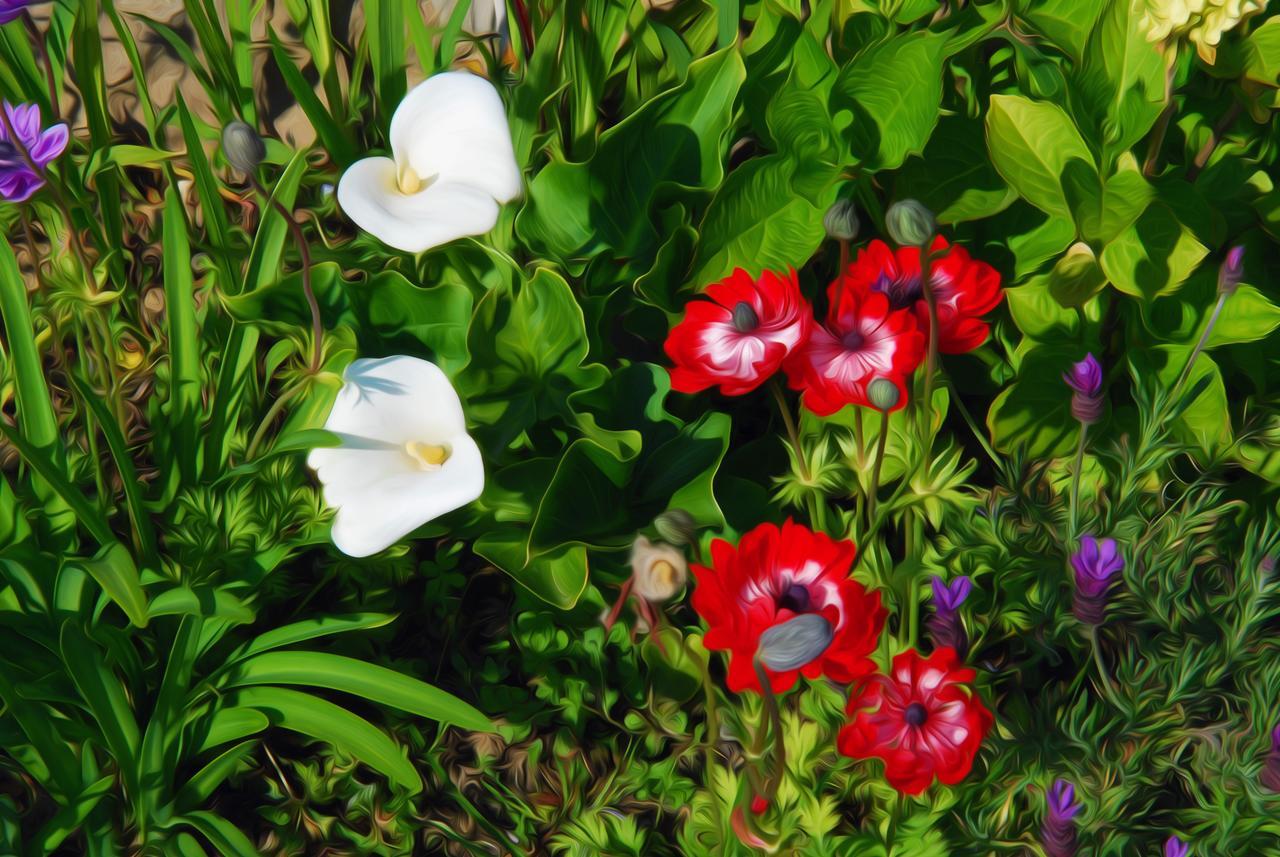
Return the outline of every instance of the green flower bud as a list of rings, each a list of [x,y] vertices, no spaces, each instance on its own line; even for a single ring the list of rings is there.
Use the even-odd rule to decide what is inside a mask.
[[[757,654],[760,663],[774,672],[783,672],[801,668],[823,654],[833,639],[834,631],[830,623],[818,613],[804,613],[767,629],[760,635]]]
[[[826,212],[823,222],[827,235],[834,240],[851,241],[856,237],[859,231],[860,223],[854,203],[849,200],[838,200]]]
[[[243,121],[235,120],[225,126],[222,135],[222,146],[224,155],[229,164],[241,172],[248,174],[253,172],[266,156],[265,143],[253,128]]]
[[[654,521],[654,528],[662,540],[673,545],[682,546],[693,544],[696,538],[697,525],[691,514],[682,509],[674,508],[661,513]]]
[[[871,381],[867,389],[867,397],[874,408],[882,412],[891,411],[899,404],[901,396],[898,386],[887,378],[880,377]]]
[[[937,233],[937,225],[933,213],[921,203],[912,199],[906,199],[892,204],[886,213],[885,224],[891,238],[901,246],[927,247]]]

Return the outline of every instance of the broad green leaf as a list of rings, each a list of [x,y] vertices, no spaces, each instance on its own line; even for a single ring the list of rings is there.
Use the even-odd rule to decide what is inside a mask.
[[[1061,307],[1082,307],[1106,286],[1107,280],[1094,252],[1086,243],[1076,243],[1056,263],[1047,278],[1050,294]]]
[[[987,140],[992,162],[1003,177],[1023,198],[1051,216],[1070,217],[1071,211],[1062,184],[1062,177],[1069,163],[1079,160],[1085,170],[1097,171],[1093,155],[1066,112],[1055,104],[1034,101],[1019,95],[992,95],[986,121]]]
[[[174,185],[170,184],[166,191],[162,220],[163,228],[164,289],[171,377],[166,429],[172,440],[172,449],[175,460],[169,465],[178,472],[169,474],[171,490],[177,490],[173,480],[180,472],[182,484],[194,483],[197,469],[197,429],[202,391],[202,371],[199,355],[199,330],[196,317],[193,272],[187,224],[182,203]]]
[[[1072,363],[1083,358],[1086,350],[1083,346],[1051,344],[1034,347],[1023,356],[1015,381],[995,398],[988,413],[987,422],[995,448],[1003,453],[1021,449],[1030,457],[1055,457],[1069,454],[1077,441],[1080,426],[1070,414],[1071,391],[1062,380],[1063,373],[1069,370]]]
[[[1207,453],[1213,453],[1232,442],[1232,426],[1226,391],[1220,370],[1211,356],[1201,352],[1181,389],[1184,395],[1201,384],[1208,384],[1200,394],[1178,418],[1175,424],[1175,436],[1184,442],[1194,444]],[[1134,350],[1130,355],[1135,367],[1141,375],[1171,388],[1184,370],[1192,351],[1193,345],[1174,344]]]
[[[1063,176],[1064,192],[1072,209],[1078,232],[1083,240],[1100,245],[1112,240],[1136,220],[1155,196],[1154,190],[1134,164],[1132,168],[1119,170],[1103,183],[1098,174],[1078,160],[1068,164]]]
[[[137,569],[132,556],[126,548],[117,542],[104,546],[92,559],[73,561],[88,572],[113,601],[117,603],[136,627],[145,627],[148,622],[148,606],[146,597],[142,589]]]
[[[1176,290],[1209,252],[1166,204],[1157,203],[1148,207],[1138,219],[1104,247],[1100,257],[1100,263],[1109,280],[1120,290],[1135,297],[1150,299]]]
[[[1232,295],[1227,298],[1207,342],[1208,347],[1256,341],[1265,338],[1280,325],[1280,308],[1256,288],[1249,285],[1240,285]]]
[[[474,731],[492,731],[493,725],[484,715],[469,704],[438,688],[394,670],[361,660],[320,652],[283,650],[260,653],[240,662],[228,674],[227,683],[230,687],[266,684],[302,685],[337,690],[421,716]]]
[[[396,785],[415,795],[422,789],[422,781],[417,771],[398,744],[366,720],[320,697],[279,687],[254,686],[238,689],[225,698],[229,706],[255,708],[265,715],[272,724],[330,744],[340,752],[348,754],[386,776]]]
[[[1078,60],[1085,55],[1086,45],[1096,22],[1106,7],[1108,0],[1027,0],[1019,11],[1019,15],[1032,24],[1038,32],[1070,56]]]
[[[715,187],[723,177],[724,138],[730,126],[736,95],[746,73],[737,50],[727,49],[693,63],[685,82],[647,102],[643,107],[603,133],[590,160],[579,164],[553,159],[529,184],[528,202],[516,222],[518,233],[532,244],[565,260],[611,247],[624,256],[650,256],[660,238],[652,216],[657,201],[695,189]]]
[[[991,164],[983,134],[983,126],[979,121],[960,116],[945,116],[941,120],[922,157],[908,160],[895,175],[895,199],[917,199],[934,211],[939,223],[954,224],[991,217],[1004,209],[1018,197]]]
[[[342,616],[322,617],[299,621],[261,634],[248,643],[243,650],[237,653],[235,660],[252,655],[310,640],[341,633],[385,626],[395,619],[395,614],[377,613],[356,613]]]
[[[60,643],[63,665],[91,713],[104,742],[118,764],[126,789],[135,794],[140,792],[137,763],[141,735],[124,686],[104,657],[101,647],[71,621],[62,627]]]
[[[204,811],[194,811],[187,814],[180,820],[199,832],[217,851],[223,857],[261,857],[260,853],[247,836],[229,821],[213,813]]]
[[[528,531],[515,525],[485,532],[472,546],[476,553],[510,575],[516,582],[547,603],[566,610],[575,606],[586,588],[588,577],[587,552],[582,546],[575,545],[529,557]]]
[[[842,111],[850,115],[843,125],[851,150],[865,168],[870,170],[897,169],[909,155],[922,153],[937,122],[941,104],[943,68],[947,53],[948,37],[943,34],[920,31],[900,35],[861,54],[841,72],[831,95],[831,105],[839,124]]]

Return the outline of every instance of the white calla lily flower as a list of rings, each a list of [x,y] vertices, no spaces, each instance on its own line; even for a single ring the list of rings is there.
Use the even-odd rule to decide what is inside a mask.
[[[443,72],[427,79],[410,91],[394,112],[390,127],[391,157],[370,157],[354,163],[341,177],[337,192],[339,205],[358,226],[394,248],[415,253],[465,236],[483,234],[496,225],[500,205],[519,196],[522,186],[503,103],[496,89],[484,78],[465,72]]]
[[[307,460],[322,484],[325,503],[336,511],[332,526],[332,541],[342,552],[354,557],[368,556],[385,549],[429,521],[477,499],[483,490],[484,472],[479,448],[467,432],[461,402],[445,373],[430,362],[410,356],[355,360],[344,372],[344,381],[324,427],[342,439],[338,447],[312,449]]]

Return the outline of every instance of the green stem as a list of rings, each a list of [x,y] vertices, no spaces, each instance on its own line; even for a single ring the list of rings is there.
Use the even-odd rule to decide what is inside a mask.
[[[913,579],[908,582],[906,605],[906,642],[909,648],[915,646],[919,636],[920,593],[916,581]],[[917,568],[923,567],[924,543],[923,518],[912,515],[908,529],[912,537],[912,547],[907,551],[908,556],[915,556],[918,560]]]
[[[975,419],[961,398],[954,384],[949,381],[946,382],[951,394],[949,402],[954,403],[957,409],[977,440],[998,470],[1003,470],[1003,464],[998,454],[989,442],[985,433],[981,431]]]
[[[250,174],[249,178],[254,188],[263,198],[267,199],[284,221],[297,247],[300,256],[302,287],[311,317],[311,327],[313,346],[308,372],[312,375],[318,374],[322,365],[323,351],[323,336],[324,330],[319,307],[312,285],[310,249],[306,238],[293,214],[273,195],[267,193],[254,175]]]
[[[1195,362],[1206,346],[1214,326],[1220,315],[1228,296],[1227,292],[1220,292],[1218,299],[1203,332],[1189,357],[1172,390],[1169,399],[1170,404],[1176,402],[1179,393],[1189,377]]]
[[[878,491],[879,487],[889,428],[889,411],[885,410],[881,412],[881,422],[877,440],[875,461],[873,466],[871,486],[867,496],[867,518],[869,530],[874,524]]]
[[[1101,648],[1097,626],[1090,626],[1089,634],[1094,663],[1099,675],[1099,679],[1105,695],[1115,708],[1120,711],[1124,710],[1123,706],[1120,701],[1116,690],[1102,656]]]
[[[257,428],[246,451],[246,462],[253,460],[257,450],[271,424],[278,416],[290,399],[302,390],[302,385],[298,384],[281,394],[273,403]]]
[[[769,387],[784,424],[789,441],[794,452],[799,473],[803,481],[808,485],[811,481],[811,476],[800,443],[798,428],[790,411],[781,387],[776,378],[775,378],[770,380]]]
[[[779,707],[777,699],[771,688],[770,680],[761,662],[757,659],[752,662],[761,687],[764,701],[765,712],[769,721],[774,740],[774,763],[772,776],[767,780],[765,790],[761,797],[766,801],[772,801],[786,771],[786,752]]]
[[[931,271],[934,255],[924,247],[920,247],[921,267],[920,279],[922,291],[926,302],[930,324],[929,328],[922,399],[918,406],[923,419],[921,437],[923,452],[922,467],[927,478],[931,460],[933,425],[932,394],[935,374],[939,361],[938,351],[939,321],[936,295],[931,280]]]
[[[1088,427],[1088,423],[1081,421],[1079,438],[1071,479],[1069,506],[1069,541],[1073,542],[1077,534],[1079,488],[1086,447]]]

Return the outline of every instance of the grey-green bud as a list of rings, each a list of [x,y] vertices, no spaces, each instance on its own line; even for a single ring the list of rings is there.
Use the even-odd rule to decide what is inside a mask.
[[[860,223],[854,203],[849,200],[837,200],[826,212],[823,222],[826,233],[832,239],[842,241],[851,241],[855,239],[859,231]]]
[[[692,515],[683,509],[675,508],[666,511],[657,516],[654,521],[654,528],[662,540],[673,545],[682,546],[693,544],[696,538],[697,525]]]
[[[872,380],[867,388],[867,397],[874,408],[883,412],[890,411],[898,405],[901,397],[899,387],[887,378],[880,377]]]
[[[798,669],[813,661],[825,651],[833,639],[834,631],[829,621],[818,613],[805,613],[769,628],[760,635],[757,654],[760,663],[776,673]]]
[[[739,301],[732,310],[732,323],[736,331],[743,333],[748,333],[756,329],[759,324],[759,317],[751,304],[745,301]]]
[[[234,120],[225,127],[222,134],[222,147],[225,158],[234,168],[246,174],[253,173],[266,156],[266,147],[264,141],[252,127],[240,120]]]
[[[936,220],[932,212],[920,202],[912,199],[906,199],[892,204],[886,213],[885,224],[891,238],[901,246],[927,247],[937,232]]]

